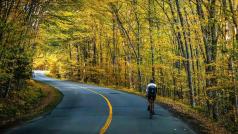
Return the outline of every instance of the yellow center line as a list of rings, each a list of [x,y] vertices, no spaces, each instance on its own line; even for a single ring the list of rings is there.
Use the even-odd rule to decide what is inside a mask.
[[[112,120],[112,112],[113,114],[112,110],[112,106],[110,102],[107,97],[97,92],[87,88],[82,88],[85,89],[96,94],[101,96],[107,103],[109,110],[109,114],[106,121],[104,125],[100,130],[99,134],[104,134],[107,130],[109,127]]]

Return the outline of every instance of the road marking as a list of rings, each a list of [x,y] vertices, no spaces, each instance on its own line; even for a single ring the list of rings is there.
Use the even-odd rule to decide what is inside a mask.
[[[107,119],[104,125],[100,130],[99,134],[104,134],[107,130],[109,127],[112,120],[112,112],[113,114],[112,110],[112,106],[110,102],[107,97],[102,94],[99,93],[93,90],[83,87],[80,88],[82,88],[89,91],[101,96],[107,103],[109,111],[109,114]]]

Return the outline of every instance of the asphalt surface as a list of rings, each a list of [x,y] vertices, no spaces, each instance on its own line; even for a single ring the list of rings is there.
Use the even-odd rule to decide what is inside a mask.
[[[60,104],[52,111],[44,116],[38,117],[17,127],[10,129],[5,133],[10,134],[98,134],[105,123],[109,116],[109,108],[107,103],[103,97],[98,94],[101,94],[107,98],[112,106],[112,120],[106,132],[108,134],[195,134],[195,132],[185,123],[181,120],[173,116],[173,114],[167,111],[167,110],[156,104],[155,107],[155,114],[152,119],[149,119],[149,114],[147,110],[147,103],[145,98],[138,96],[106,88],[78,83],[69,81],[63,81],[50,78],[45,76],[43,72],[37,71],[35,79],[48,84],[60,90],[64,96]],[[93,90],[94,92],[87,90],[88,89]]]

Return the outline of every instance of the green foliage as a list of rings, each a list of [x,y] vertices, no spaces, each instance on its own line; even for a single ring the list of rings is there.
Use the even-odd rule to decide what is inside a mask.
[[[22,1],[17,2],[13,1],[3,0],[0,5],[0,38],[0,77],[1,75],[0,81],[1,85],[0,86],[0,98],[8,96],[9,92],[16,90],[14,89],[19,89],[24,88],[24,80],[31,78],[32,68],[32,57],[34,54],[35,44],[34,40],[36,36],[38,31],[39,21],[40,20],[39,16],[41,16],[43,12],[43,7],[46,5],[47,1],[28,1],[30,2]]]
[[[227,127],[232,131],[236,131],[238,119],[237,98],[237,72],[238,68],[237,53],[238,34],[234,29],[238,32],[237,23],[237,3],[227,0],[216,1],[212,0],[205,2],[186,0],[182,1],[176,0],[165,0],[161,1],[157,0],[109,0],[105,1],[91,0],[61,0],[52,2],[45,8],[41,18],[42,21],[38,31],[31,27],[33,23],[22,21],[20,23],[10,20],[6,23],[1,19],[0,25],[4,30],[4,38],[0,51],[4,57],[0,62],[2,78],[6,83],[15,76],[21,76],[18,78],[26,78],[30,73],[32,62],[31,56],[35,53],[33,65],[35,69],[45,69],[50,70],[52,76],[69,79],[75,79],[84,82],[93,82],[106,85],[121,86],[129,88],[133,88],[143,92],[143,90],[150,79],[155,79],[159,90],[158,95],[171,98],[175,100],[191,106],[197,108],[207,116],[223,124],[228,123]],[[37,31],[38,35],[33,44],[37,44],[35,52],[31,50],[32,36]],[[28,32],[21,34],[26,28]],[[9,35],[7,31],[12,31]],[[7,68],[10,66],[14,68]],[[7,38],[9,36],[11,40]]]
[[[46,96],[46,94],[44,94],[40,88],[33,86],[28,86],[26,89],[18,91],[14,91],[9,94],[9,99],[1,99],[0,102],[0,118],[3,119],[15,117],[20,115],[28,113],[29,111],[30,110],[37,106],[42,98]]]

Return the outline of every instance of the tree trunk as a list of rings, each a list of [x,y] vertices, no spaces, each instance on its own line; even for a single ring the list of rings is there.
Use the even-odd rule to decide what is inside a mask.
[[[155,73],[154,58],[154,47],[153,32],[153,17],[155,17],[151,14],[153,13],[152,10],[152,4],[155,2],[152,0],[148,0],[148,14],[149,30],[149,34],[150,44],[151,58],[151,62],[152,66],[151,70],[152,72],[151,76],[154,81],[155,79]]]
[[[137,8],[138,4],[137,6],[137,1],[135,0],[133,0],[132,5],[133,3],[133,10],[135,15],[136,27],[137,31],[136,29],[136,34],[137,50],[137,55],[138,55],[136,60],[137,64],[137,74],[138,88],[141,93],[142,90],[142,83],[141,68],[141,56],[140,52],[141,46],[141,26],[138,14],[137,12],[138,12]]]
[[[214,100],[214,97],[216,97],[217,91],[210,91],[210,88],[216,86],[217,84],[217,80],[215,76],[216,70],[215,63],[216,63],[217,43],[218,38],[217,31],[218,31],[216,19],[216,0],[213,0],[209,1],[209,5],[207,9],[208,11],[208,24],[206,25],[201,24],[206,20],[202,6],[202,1],[200,0],[196,0],[197,11],[201,25],[201,29],[203,34],[203,40],[206,50],[206,75],[206,84],[207,94],[209,98]],[[212,112],[212,117],[215,119],[217,119],[218,114],[215,107],[217,107],[216,101],[215,100],[213,104],[210,104],[209,100],[207,100],[207,105],[209,113]]]
[[[77,62],[77,76],[78,78],[76,79],[80,79],[80,57],[79,44],[76,44],[76,48],[77,54],[76,58]]]
[[[189,47],[188,41],[186,40],[188,40],[188,36],[186,30],[185,31],[185,26],[183,18],[180,7],[179,1],[177,0],[176,1],[176,5],[178,14],[180,21],[182,27],[184,40],[185,44],[186,56],[186,61],[187,59],[186,64],[187,68],[186,72],[187,70],[188,81],[190,97],[190,105],[193,107],[195,107],[194,90],[193,81],[192,67],[191,60],[191,53]]]

